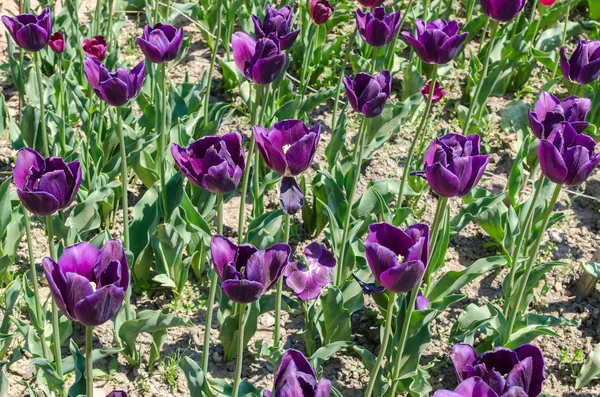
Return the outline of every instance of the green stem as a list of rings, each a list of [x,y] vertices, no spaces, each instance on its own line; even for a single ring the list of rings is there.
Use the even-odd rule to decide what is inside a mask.
[[[349,59],[351,46],[354,43],[357,32],[357,29],[355,29],[351,36],[345,51],[345,55],[340,65],[340,70],[334,101],[332,119],[332,132],[337,129],[338,116],[339,100],[343,84],[343,78],[345,74],[345,70]]]
[[[96,3],[96,7],[94,11],[93,32],[93,36],[95,36],[99,35],[100,26],[99,22],[101,13],[102,4],[102,0],[97,0]]]
[[[85,372],[86,380],[86,397],[93,397],[94,393],[93,392],[94,383],[93,378],[93,360],[92,356],[93,346],[93,327],[89,326],[86,326],[86,339],[85,350],[86,368]]]
[[[63,379],[61,347],[59,328],[59,317],[58,308],[54,299],[52,299],[52,329],[54,348],[55,369],[60,379]],[[50,258],[56,261],[56,253],[54,243],[54,238],[52,216],[48,215],[46,218],[46,224],[48,243]]]
[[[297,98],[296,105],[296,117],[299,117],[300,110],[301,106],[304,101],[305,92],[309,83],[309,78],[311,74],[308,71],[312,57],[314,46],[314,38],[316,29],[314,24],[311,23],[308,33],[308,49],[304,57],[302,67],[300,86],[300,94]]]
[[[241,381],[241,374],[243,365],[244,343],[244,317],[246,306],[246,304],[240,304],[239,308],[238,343],[237,356],[236,363],[236,367],[232,397],[237,397],[239,393],[239,389]]]
[[[571,2],[567,0],[567,8],[564,21],[563,33],[561,41],[561,48],[565,45],[567,34],[568,28],[568,24],[571,7]],[[560,61],[557,60],[553,71],[552,78],[553,79],[555,78],[557,73],[560,62]]]
[[[357,143],[355,147],[355,154],[356,158],[355,167],[353,167],[354,175],[353,182],[351,186],[350,192],[347,198],[348,205],[344,220],[342,237],[341,242],[340,254],[338,258],[338,262],[336,280],[336,286],[341,287],[343,280],[345,251],[350,242],[347,242],[351,217],[353,200],[356,190],[361,171],[363,157],[363,153],[367,134],[366,127],[368,122],[367,118],[363,117],[359,131]]]
[[[378,47],[372,47],[371,61],[370,70],[370,74],[373,75],[374,75],[376,68],[376,62],[378,50]]]
[[[161,94],[162,95],[161,108],[161,129],[159,137],[159,165],[160,169],[161,191],[163,214],[163,218],[166,222],[169,216],[168,212],[167,199],[166,184],[167,182],[165,174],[165,140],[167,133],[167,127],[166,123],[167,113],[167,92],[166,61],[161,64],[162,81]]]
[[[470,1],[466,14],[466,20],[465,25],[466,25],[471,21],[473,14],[473,13],[475,6],[476,0],[470,0]]]
[[[388,48],[385,63],[384,69],[392,72],[393,65],[396,46],[397,41],[399,33],[399,31],[394,37]],[[406,8],[402,14],[399,25],[399,30],[401,30],[404,19],[412,7],[414,0],[410,0]]]
[[[517,316],[532,269],[537,259],[542,240],[544,236],[553,208],[557,201],[561,191],[562,185],[556,185],[554,192],[543,218],[542,224],[538,233],[537,239],[523,275],[520,280],[518,292],[511,311],[505,335],[505,344],[509,342],[513,331]]]
[[[421,119],[421,122],[417,129],[415,136],[408,151],[406,161],[404,166],[402,179],[400,185],[397,202],[396,217],[399,219],[404,196],[404,191],[408,182],[408,179],[413,158],[416,146],[421,139],[421,135],[425,132],[429,118],[430,118],[433,102],[433,95],[437,81],[437,65],[434,64],[432,72],[431,87],[429,96],[424,114]]]
[[[437,247],[437,237],[441,228],[441,226],[444,222],[448,200],[448,198],[439,196],[438,200],[435,217],[433,223],[434,227],[432,236],[435,236],[434,240],[430,240],[430,246],[429,251],[431,256],[435,255],[435,250]],[[432,279],[435,275],[431,273],[432,271],[432,267],[430,263],[426,268],[424,278],[427,284],[427,291],[431,286]]]
[[[212,78],[217,57],[218,53],[220,37],[221,33],[221,0],[216,0],[217,18],[217,24],[215,36],[216,38],[216,42],[213,47],[211,57],[211,59],[208,76],[207,85],[204,101],[204,114],[203,125],[205,129],[208,124],[208,112],[211,90],[212,82]]]
[[[423,15],[423,19],[427,24],[428,18],[429,6],[430,0],[424,0],[423,7],[424,8]]]
[[[277,284],[276,298],[275,315],[274,345],[275,349],[279,348],[280,344],[281,317],[282,290],[283,288],[283,277],[280,278]],[[290,227],[291,219],[290,215],[286,214],[285,213],[284,218],[285,225],[284,226],[284,243],[288,244],[290,236]]]
[[[495,20],[490,23],[492,27],[491,28],[490,38],[488,43],[488,47],[486,51],[485,56],[483,63],[483,68],[476,90],[475,94],[471,101],[469,109],[465,123],[465,127],[463,130],[465,134],[468,133],[474,111],[477,106],[478,101],[482,88],[484,82],[487,74],[490,59],[493,49],[496,37],[496,35],[499,25],[498,21]],[[485,31],[484,34],[485,37]]]
[[[254,154],[254,161],[253,186],[254,191],[253,216],[257,217],[261,215],[264,209],[263,198],[260,192],[260,172],[261,158],[260,153],[257,149]],[[257,102],[257,107],[259,103],[262,105],[257,113],[258,115],[256,121],[256,125],[264,125],[265,127],[269,127],[263,123],[265,112],[269,99],[270,89],[270,85],[266,85],[263,89],[261,85],[261,90],[264,90],[261,98],[264,103]]]
[[[43,153],[46,158],[50,157],[50,153],[47,134],[46,129],[45,108],[44,101],[44,95],[42,82],[41,69],[41,62],[40,57],[38,51],[33,53],[35,64],[36,76],[37,82],[39,99],[40,107],[40,119],[41,125],[42,139]]]
[[[66,139],[65,135],[66,125],[66,113],[65,115],[66,107],[66,94],[64,88],[64,80],[62,65],[62,55],[59,54],[58,57],[59,86],[60,92],[59,97],[61,121],[59,132],[59,138],[61,150],[61,154],[66,155]]]
[[[110,53],[112,48],[113,40],[113,28],[112,30],[113,22],[113,1],[115,0],[108,0],[108,17],[107,38],[107,49],[108,53]]]
[[[393,319],[394,306],[396,294],[390,291],[389,293],[387,310],[385,322],[385,326],[383,338],[381,342],[380,350],[375,363],[371,371],[368,385],[366,390],[365,397],[370,397],[373,391],[374,386],[378,377],[378,373],[383,361],[387,351],[387,347],[391,330]]]

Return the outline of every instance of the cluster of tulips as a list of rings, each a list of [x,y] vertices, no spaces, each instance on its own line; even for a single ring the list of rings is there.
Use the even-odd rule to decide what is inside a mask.
[[[268,6],[263,20],[253,14],[254,37],[241,31],[233,34],[231,43],[234,61],[242,75],[252,84],[255,94],[250,142],[245,150],[243,136],[238,132],[202,137],[185,147],[169,142],[166,125],[167,81],[166,64],[179,56],[184,35],[183,29],[160,23],[147,27],[136,41],[146,59],[129,71],[121,66],[112,72],[103,64],[109,45],[102,35],[83,41],[83,69],[90,87],[99,100],[115,108],[121,154],[122,207],[124,212],[123,241],[110,240],[100,249],[87,241],[66,247],[57,259],[52,216],[72,206],[82,182],[82,164],[50,156],[41,102],[43,155],[29,147],[19,150],[12,177],[23,206],[33,215],[45,217],[50,255],[41,262],[52,294],[54,351],[50,352],[43,337],[44,358],[54,362],[56,371],[62,379],[60,342],[58,327],[59,312],[86,327],[87,395],[92,397],[93,385],[91,350],[93,328],[111,320],[125,304],[126,318],[132,317],[130,269],[126,253],[130,246],[128,214],[128,171],[120,110],[138,96],[144,84],[147,62],[161,66],[162,76],[157,85],[162,96],[158,148],[163,216],[168,217],[165,171],[168,150],[181,173],[193,184],[217,196],[217,226],[210,245],[211,277],[207,303],[202,370],[207,373],[213,308],[218,287],[234,304],[239,321],[237,359],[232,396],[239,396],[245,344],[244,333],[245,308],[275,288],[274,348],[280,349],[283,282],[305,303],[318,299],[322,287],[352,282],[351,274],[367,294],[387,294],[388,304],[379,353],[371,370],[365,397],[372,395],[386,359],[399,296],[408,301],[403,319],[397,320],[395,362],[391,363],[391,396],[396,394],[413,313],[429,308],[428,292],[438,269],[431,269],[451,198],[469,195],[483,177],[491,156],[482,153],[480,135],[451,133],[433,139],[424,155],[421,169],[411,169],[418,144],[422,140],[435,104],[448,94],[437,71],[460,54],[467,37],[456,20],[415,20],[415,34],[405,30],[400,35],[424,65],[430,65],[429,81],[420,89],[427,106],[410,145],[397,196],[397,214],[401,213],[410,175],[423,178],[438,198],[433,224],[416,223],[404,228],[398,223],[382,222],[369,225],[363,249],[375,283],[360,280],[345,255],[346,244],[335,254],[316,241],[306,247],[304,261],[294,259],[289,245],[291,222],[304,205],[305,195],[297,181],[312,165],[324,129],[319,123],[309,126],[297,119],[281,120],[270,126],[264,115],[273,82],[287,70],[289,51],[301,32],[293,29],[293,9],[288,6],[278,9]],[[589,99],[572,96],[562,100],[544,91],[529,115],[530,126],[539,143],[538,157],[542,175],[533,194],[535,202],[545,178],[556,184],[532,253],[523,265],[511,267],[511,281],[520,269],[526,282],[535,263],[543,235],[562,187],[578,185],[587,180],[600,162],[593,138],[583,133],[589,124],[585,120],[593,104]],[[373,47],[370,71],[340,78],[350,107],[362,118],[354,150],[348,202],[354,203],[368,136],[369,120],[381,116],[392,95],[392,75],[389,71],[403,19],[399,11],[387,13],[380,1],[359,1],[366,9],[356,11],[356,30],[366,45]],[[541,393],[545,375],[544,357],[537,346],[526,344],[511,350],[503,347],[478,355],[472,346],[459,343],[449,352],[460,384],[454,391],[438,390],[434,397],[536,397]],[[253,187],[258,189],[261,162],[281,177],[278,200],[284,215],[284,240],[263,250],[245,242],[245,202],[253,175]],[[277,367],[272,392],[267,390],[263,396],[328,397],[332,391],[331,381],[319,378],[302,352],[290,349],[283,353]],[[48,45],[57,55],[65,51],[66,40],[60,32],[52,32],[52,13],[46,8],[39,16],[27,14],[1,18],[15,43],[35,58],[37,74],[41,73],[37,53]],[[560,50],[560,67],[567,81],[587,85],[600,77],[600,42],[581,41],[569,59],[566,46]],[[526,0],[481,0],[482,11],[491,19],[490,49],[499,24],[513,20],[523,9]],[[239,189],[241,198],[236,244],[223,235],[223,197]],[[308,7],[314,25],[325,24],[335,12],[327,0],[309,0]],[[511,336],[527,283],[522,281],[509,306],[507,336]],[[38,314],[42,312],[35,263],[30,264]],[[347,210],[341,223],[343,243],[350,237],[351,210]],[[377,72],[376,49],[387,46],[384,69]],[[482,72],[474,97],[478,98],[491,56],[485,55]],[[303,69],[298,97],[304,97],[310,73]],[[474,113],[474,103],[467,114],[464,130],[468,134]],[[252,193],[253,209],[261,208],[262,198],[258,191]],[[526,213],[525,229],[532,227],[533,211]],[[518,265],[521,253],[518,247],[513,254]],[[124,391],[115,391],[108,396],[127,396]]]

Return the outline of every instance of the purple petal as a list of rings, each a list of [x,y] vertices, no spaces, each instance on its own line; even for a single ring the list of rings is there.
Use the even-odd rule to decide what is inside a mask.
[[[450,359],[452,360],[458,381],[462,382],[464,379],[465,368],[473,364],[476,360],[478,356],[475,350],[471,345],[465,344],[456,344],[451,350],[450,355]]]
[[[13,180],[18,189],[24,189],[30,170],[34,171],[38,171],[42,169],[44,165],[44,159],[38,152],[33,149],[28,148],[24,148],[18,151],[15,167],[13,169]]]
[[[554,145],[549,140],[541,140],[538,152],[540,167],[544,175],[553,182],[559,184],[563,184],[567,176],[568,170],[564,161],[561,155]]]
[[[413,289],[421,279],[425,269],[425,265],[420,261],[409,261],[393,267],[380,274],[381,284],[389,290],[396,293],[404,293]]]
[[[99,289],[92,294],[87,296],[74,305],[74,312],[77,319],[82,325],[89,326],[98,326],[108,321],[117,313],[120,308],[124,298],[124,289],[112,285],[108,285]]]
[[[76,273],[93,282],[93,268],[100,255],[100,250],[95,246],[87,242],[81,242],[65,248],[58,261],[58,263],[64,273],[71,272]]]
[[[304,195],[302,191],[296,181],[293,177],[283,177],[282,180],[280,190],[280,205],[284,213],[288,215],[295,215],[302,207],[304,203]]]
[[[220,279],[223,280],[223,269],[226,265],[235,261],[238,249],[238,247],[228,239],[221,235],[214,235],[211,240],[211,254],[212,260],[215,266],[215,269]]]
[[[252,303],[260,298],[263,293],[263,286],[261,283],[242,279],[243,280],[227,280],[223,281],[221,286],[225,294],[233,301],[237,303],[244,304]]]

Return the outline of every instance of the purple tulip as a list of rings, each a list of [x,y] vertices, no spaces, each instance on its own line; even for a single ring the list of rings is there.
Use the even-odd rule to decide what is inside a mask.
[[[359,4],[360,4],[364,7],[372,9],[381,6],[384,2],[386,0],[358,0]]]
[[[539,139],[546,139],[552,131],[555,125],[565,121],[569,122],[575,130],[579,133],[583,132],[589,124],[585,119],[592,106],[592,101],[587,98],[579,98],[576,96],[569,97],[562,101],[556,97],[544,91],[541,95],[535,106],[534,113],[529,108],[528,112],[529,122],[535,136]]]
[[[268,3],[264,20],[263,22],[256,15],[252,15],[255,28],[255,35],[257,39],[269,38],[277,42],[280,50],[284,51],[290,48],[296,40],[301,30],[290,31],[293,17],[292,7],[286,6],[278,10],[273,7]]]
[[[476,133],[466,137],[455,133],[451,133],[439,138],[433,139],[424,158],[424,172],[417,172],[416,174],[425,178],[434,192],[443,197],[461,197],[467,194],[480,180],[490,159],[489,155],[480,155],[480,137]]]
[[[595,40],[587,42],[585,40],[581,40],[569,60],[566,53],[567,47],[562,47],[560,54],[560,61],[561,69],[565,78],[572,82],[583,85],[591,83],[600,77],[600,41]]]
[[[385,70],[373,76],[366,73],[359,73],[355,75],[354,79],[344,76],[343,81],[348,99],[353,109],[357,112],[362,113],[364,117],[369,118],[376,117],[382,113],[391,91],[391,75],[389,71]]]
[[[589,177],[600,162],[600,153],[594,154],[596,143],[592,138],[584,134],[578,134],[574,127],[568,122],[562,122],[554,127],[547,139],[541,139],[538,154],[541,169],[543,174],[555,184],[572,186],[581,184]]]
[[[120,390],[115,390],[111,392],[106,396],[109,397],[128,397],[128,393],[124,391]]]
[[[500,22],[509,22],[522,11],[526,3],[526,0],[481,0],[481,6],[484,13],[490,18]]]
[[[256,301],[276,284],[281,276],[285,267],[288,263],[291,251],[288,244],[277,244],[265,250],[260,250],[249,244],[243,244],[238,247],[222,235],[214,235],[211,242],[211,251],[212,259],[224,293],[234,302],[245,304]]]
[[[171,152],[176,163],[185,176],[196,185],[213,193],[222,194],[229,193],[235,190],[239,184],[245,168],[245,153],[242,147],[242,137],[240,133],[234,132],[221,137],[215,136],[205,136],[191,143],[188,148],[183,148],[175,143],[171,144]]]
[[[7,30],[17,45],[27,51],[36,52],[45,47],[49,40],[52,30],[52,14],[49,8],[45,8],[39,16],[31,14],[22,14],[15,17],[2,16],[1,20],[5,25]]]
[[[313,22],[317,25],[321,25],[327,22],[334,12],[334,9],[331,5],[327,0],[309,0],[309,9]]]
[[[301,352],[293,349],[289,349],[284,353],[274,379],[274,389],[275,397],[329,397],[330,395],[332,386],[330,381],[322,378],[321,380],[317,381],[315,372],[309,362]],[[270,391],[265,391],[263,397],[274,397]]]
[[[123,106],[130,100],[136,97],[140,92],[144,81],[145,73],[145,62],[142,61],[128,73],[124,67],[119,67],[115,72],[111,72],[100,62],[93,58],[87,57],[84,61],[84,72],[89,83],[96,94],[100,99],[112,106]]]
[[[332,270],[336,264],[336,260],[332,253],[323,246],[315,242],[313,242],[305,248],[304,252],[307,265],[299,261],[291,261],[286,267],[283,274],[286,278],[286,283],[298,296],[302,301],[310,301],[319,297],[321,290],[320,288],[333,282],[333,275]]]
[[[524,392],[523,396],[536,397],[541,393],[543,383],[545,379],[545,366],[543,354],[539,348],[528,343],[513,350],[501,347],[478,356],[473,347],[467,344],[457,344],[452,349],[450,355],[459,383],[474,377],[480,377],[497,395],[502,396],[513,388],[521,388]],[[519,394],[506,394],[508,396],[519,396]]]
[[[415,310],[419,311],[426,310],[429,308],[429,302],[428,298],[421,293],[421,291],[418,291],[418,294],[415,303]]]
[[[61,54],[64,52],[65,48],[65,40],[64,35],[60,32],[54,32],[50,37],[48,44],[50,48],[53,52],[57,54]]]
[[[115,240],[109,240],[101,250],[89,243],[83,242],[65,248],[57,263],[49,257],[44,258],[42,262],[51,292],[59,309],[68,319],[80,322],[83,326],[97,326],[103,324],[115,315],[121,306],[130,281],[129,270],[125,252],[121,244]]]
[[[238,68],[248,80],[260,85],[271,84],[282,72],[286,62],[286,55],[280,52],[279,46],[272,35],[257,41],[245,33],[241,32],[237,32],[233,34],[231,43],[234,56],[234,60]]]
[[[465,380],[453,391],[445,390],[439,390],[434,393],[433,397],[528,397],[527,393],[520,387],[512,387],[505,393],[499,396],[485,381],[480,378],[475,376]]]
[[[175,59],[179,53],[181,49],[183,41],[183,28],[177,29],[171,25],[158,23],[153,27],[146,25],[142,37],[135,40],[147,59],[153,63],[161,63],[171,61]]]
[[[409,32],[402,32],[402,34],[407,41],[413,48],[421,60],[430,64],[446,64],[456,57],[460,51],[469,33],[459,34],[459,26],[457,20],[448,21],[441,19],[429,22],[425,25],[424,21],[420,19],[416,19],[417,39]]]
[[[72,203],[75,198],[81,183],[82,173],[78,159],[68,164],[58,157],[52,157],[45,159],[35,150],[28,148],[24,148],[18,151],[15,167],[13,169],[13,179],[17,189],[17,194],[27,210],[38,216],[48,216],[66,208]]]
[[[436,81],[435,88],[433,94],[432,103],[435,104],[439,102],[443,98],[450,94],[446,89],[442,87],[438,81]],[[420,88],[420,91],[426,101],[429,101],[429,97],[431,90],[431,81],[428,81],[426,85]]]
[[[102,62],[106,57],[107,44],[104,36],[95,36],[91,39],[84,39],[83,41],[82,48],[86,56],[94,59],[100,62]]]
[[[368,44],[374,47],[380,47],[389,44],[396,36],[400,27],[400,12],[393,12],[387,15],[384,7],[377,7],[371,12],[364,13],[360,8],[356,12],[356,20],[358,32],[363,40]]]
[[[366,258],[376,281],[390,291],[397,293],[403,293],[412,290],[421,279],[427,263],[429,244],[429,226],[422,224],[415,224],[403,230],[388,223],[377,223],[369,226],[369,233],[365,242]]]
[[[375,293],[379,294],[385,291],[385,287],[381,286],[379,286],[375,283],[367,283],[361,280],[354,274],[352,274],[352,275],[355,280],[359,285],[363,291],[363,293],[370,296],[371,294]]]

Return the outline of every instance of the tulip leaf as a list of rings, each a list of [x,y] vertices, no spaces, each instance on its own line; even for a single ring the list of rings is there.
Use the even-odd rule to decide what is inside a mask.
[[[62,389],[64,386],[64,381],[57,373],[55,369],[53,364],[47,360],[38,357],[33,359],[29,361],[29,366],[34,366],[42,370],[45,378],[52,387],[58,389]]]
[[[587,357],[581,369],[579,374],[576,379],[576,383],[575,385],[576,389],[580,389],[586,386],[593,380],[600,378],[600,344],[597,344]]]
[[[158,188],[154,186],[149,189],[145,193],[140,200],[135,206],[133,212],[133,221],[130,226],[130,234],[135,237],[131,242],[131,251],[136,259],[148,244],[152,230],[158,225],[160,218],[158,199]]]
[[[283,227],[284,215],[282,210],[278,209],[278,210],[267,212],[254,219],[248,227],[248,242],[256,246],[258,249],[263,250],[278,242],[283,240]]]
[[[221,327],[221,331],[219,337],[224,349],[224,357],[226,361],[229,361],[235,357],[237,353],[238,338],[239,332],[239,313],[235,313],[237,314],[226,317]],[[247,305],[244,315],[244,345],[245,347],[256,332],[258,323],[258,317],[260,313],[260,305],[258,301]]]
[[[334,342],[351,340],[351,329],[350,312],[344,306],[344,302],[342,293],[337,287],[330,285],[322,292],[320,299],[321,305],[317,310],[317,328],[319,331],[323,345],[328,345]]]
[[[0,324],[0,335],[8,335],[10,330],[11,322],[10,316],[12,316],[13,309],[18,299],[21,288],[21,277],[16,277],[6,288],[4,292],[4,304],[2,308],[3,316],[2,321]],[[13,337],[1,340],[0,341],[0,360],[3,359],[10,346]]]
[[[320,348],[311,356],[310,356],[309,360],[314,370],[318,373],[320,369],[324,362],[328,361],[333,355],[354,345],[354,343],[350,341],[340,341],[331,343]]]
[[[214,397],[214,395],[211,391],[205,376],[200,367],[195,361],[188,357],[183,357],[179,363],[179,367],[183,372],[186,378],[189,392],[191,396],[204,397]]]

